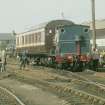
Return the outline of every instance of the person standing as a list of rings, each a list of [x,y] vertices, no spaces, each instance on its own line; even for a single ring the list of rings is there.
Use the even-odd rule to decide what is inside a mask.
[[[93,51],[93,56],[92,54],[93,58],[93,68],[96,72],[97,71],[99,64],[99,58],[100,58],[98,50],[97,49]]]
[[[6,71],[6,62],[7,64],[6,58],[6,54],[5,50],[3,50],[1,56],[2,66],[1,70],[2,69],[1,71]]]
[[[25,52],[24,51],[20,57],[20,69],[25,69],[27,62],[27,56]]]

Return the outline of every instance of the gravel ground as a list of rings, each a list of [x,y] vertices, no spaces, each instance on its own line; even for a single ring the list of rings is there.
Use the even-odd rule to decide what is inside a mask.
[[[6,92],[4,90],[0,89],[0,105],[20,105],[13,97]]]
[[[7,88],[12,91],[12,92],[16,94],[16,96],[18,96],[25,104],[26,105],[72,105],[70,104],[66,101],[65,100],[60,98],[56,95],[44,90],[44,92],[42,89],[29,84],[27,84],[23,82],[22,82],[12,79],[7,78],[5,79],[0,80],[0,85],[2,85],[2,86]],[[16,104],[12,101],[11,100],[8,100],[11,101],[12,104],[10,104],[10,103],[11,102],[8,102],[9,104],[2,104],[4,103],[0,104],[1,105],[18,105],[19,104]],[[7,100],[4,100],[5,103],[7,102],[8,101]],[[7,97],[10,99],[10,97],[10,96]]]
[[[24,82],[29,83],[33,85],[39,84],[43,86],[42,88],[44,87],[48,87],[49,84],[54,84],[51,86],[55,85],[59,85],[58,92],[60,88],[60,84],[62,86],[64,85],[66,89],[66,84],[67,86],[67,87],[71,87],[75,89],[77,89],[83,91],[87,93],[94,94],[92,95],[98,96],[104,98],[105,98],[105,94],[104,96],[105,91],[104,89],[100,89],[100,88],[92,84],[90,84],[83,82],[84,81],[84,79],[81,80],[83,80],[82,82],[78,80],[80,79],[78,78],[77,78],[73,75],[70,74],[70,73],[63,71],[59,70],[57,71],[53,69],[50,68],[40,67],[41,66],[33,68],[28,67],[27,69],[23,70],[19,70],[19,69],[18,65],[14,64],[15,65],[8,65],[9,69],[10,67],[11,69],[10,71],[14,72],[12,76],[12,79],[16,79],[21,80]],[[65,91],[62,95],[60,91],[60,94],[61,98],[67,99],[68,102],[72,103],[72,105],[86,105],[84,104],[92,105],[87,103],[89,102],[86,102],[85,104],[84,99],[82,104],[81,100],[81,97],[75,96],[73,92],[73,94],[69,94],[69,97],[67,92],[66,94]],[[85,73],[82,74],[88,78],[89,77],[91,79],[95,79],[93,80],[99,81],[99,80],[103,82],[105,81],[104,78],[96,76],[95,76],[93,72],[91,73],[87,73],[83,74]],[[53,91],[52,87],[51,89],[50,87],[49,91]],[[96,105],[95,103],[94,105]],[[99,105],[98,103],[97,105]]]

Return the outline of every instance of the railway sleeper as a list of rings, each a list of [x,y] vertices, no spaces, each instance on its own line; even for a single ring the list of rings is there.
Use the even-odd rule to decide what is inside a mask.
[[[56,85],[56,87],[56,89],[59,93],[63,93],[67,92],[66,93],[74,95],[72,96],[77,96],[81,98],[82,100],[87,101],[94,105],[96,105],[95,103],[97,103],[97,105],[104,105],[105,105],[105,99],[94,95],[90,94],[86,92],[81,91],[70,87],[67,88],[66,86],[66,88],[64,87],[59,86],[61,87],[58,86],[58,89]],[[68,93],[68,92],[69,92],[70,93]]]

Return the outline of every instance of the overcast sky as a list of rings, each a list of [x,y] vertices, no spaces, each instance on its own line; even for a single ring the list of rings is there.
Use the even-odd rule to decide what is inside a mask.
[[[0,0],[0,32],[11,32],[12,30],[16,30],[14,31],[18,32],[24,31],[28,27],[51,20],[56,19],[62,19],[61,13],[63,12],[64,14],[65,19],[68,19],[73,21],[77,23],[80,23],[86,21],[91,20],[91,0]],[[105,11],[104,13],[105,7],[105,0],[96,0],[96,19],[105,19]]]

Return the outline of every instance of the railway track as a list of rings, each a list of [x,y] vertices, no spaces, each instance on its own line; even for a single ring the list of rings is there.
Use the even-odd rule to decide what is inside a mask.
[[[0,105],[25,105],[18,97],[7,89],[0,86]]]
[[[69,71],[61,70],[57,70],[59,71],[52,69],[51,71],[55,73],[59,74],[63,76],[68,77],[68,79],[71,79],[72,83],[69,82],[65,84],[68,84],[66,85],[70,84],[72,84],[68,86],[68,87],[72,85],[73,81],[75,85],[74,88],[76,88],[76,89],[81,91],[81,90],[86,92],[95,96],[97,96],[101,98],[105,98],[105,84],[101,83],[102,82],[97,81],[93,78],[92,77],[90,78],[86,78],[86,76],[84,75],[78,74],[80,73],[74,73]]]
[[[93,84],[102,88],[105,88],[105,83],[101,83],[101,82],[94,80],[96,79],[90,78],[89,78],[80,74],[71,72],[66,70],[59,70],[59,71],[52,68],[51,67],[50,69],[52,69],[52,73],[53,71],[61,75],[65,76],[69,78],[80,80],[86,82],[84,81],[91,83],[89,84]],[[37,67],[35,68],[40,68],[41,67],[41,69],[46,68],[48,68],[49,69],[49,67],[35,66]],[[16,63],[12,65],[18,65]]]
[[[56,70],[51,68],[38,66],[38,67],[33,68],[36,69],[34,68],[39,69],[51,69],[50,72],[52,72],[52,75],[54,75],[53,73],[61,74],[59,75],[64,76],[70,80],[72,81],[67,82],[69,81],[59,81],[59,79],[56,80],[56,84],[54,79],[54,82],[53,80],[49,81],[51,80],[46,81],[45,83],[45,87],[47,82],[48,82],[47,88],[48,86],[52,92],[52,90],[54,91],[61,95],[61,97],[65,97],[66,100],[72,104],[69,105],[105,105],[105,85],[97,81],[95,81],[91,78],[86,78],[85,76],[78,73],[77,75],[77,73],[73,73],[69,71],[61,70]],[[44,83],[42,83],[43,84],[44,86]]]

